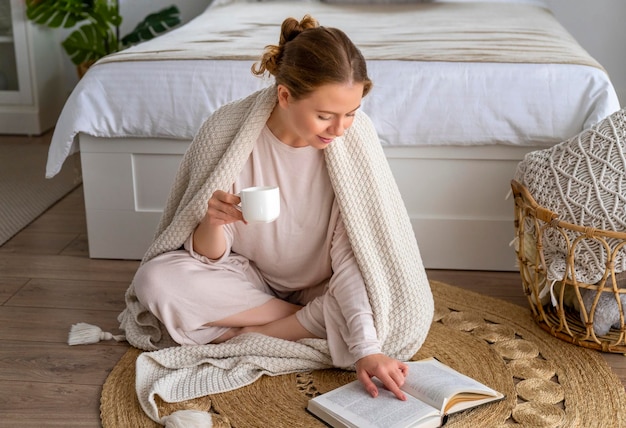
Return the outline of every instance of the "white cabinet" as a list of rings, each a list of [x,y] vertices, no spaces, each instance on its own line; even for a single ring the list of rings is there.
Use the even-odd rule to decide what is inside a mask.
[[[39,135],[54,126],[67,96],[64,85],[62,61],[64,54],[59,42],[51,29],[35,25],[26,19],[24,0],[0,0],[0,134],[16,134]]]

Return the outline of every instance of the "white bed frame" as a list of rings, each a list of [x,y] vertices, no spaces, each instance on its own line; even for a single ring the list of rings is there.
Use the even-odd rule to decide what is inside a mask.
[[[409,213],[425,266],[434,269],[456,269],[516,271],[514,250],[509,244],[514,235],[513,216],[513,200],[507,198],[515,168],[525,153],[538,148],[505,146],[449,147],[387,147],[385,152]],[[151,241],[180,161],[190,141],[166,139],[101,138],[80,134],[79,139],[85,196],[90,258],[141,259]]]
[[[569,86],[562,89],[563,98],[556,96],[553,108],[543,116],[542,101],[531,97],[517,106],[515,91],[502,98],[476,122],[495,123],[493,127],[477,127],[477,136],[466,135],[462,124],[456,129],[456,138],[463,137],[469,146],[442,146],[426,132],[420,139],[426,145],[385,147],[385,152],[405,202],[426,268],[517,271],[515,252],[509,244],[514,237],[513,200],[507,198],[516,167],[525,154],[541,147],[523,147],[513,141],[511,146],[501,143],[521,129],[526,131],[519,139],[545,145],[553,140],[560,141],[559,134],[573,135],[577,125],[570,129],[568,120],[581,123],[581,131],[594,116],[600,120],[613,101],[614,92],[603,74],[583,52],[574,53],[586,66],[576,68],[583,91],[569,97]],[[126,80],[128,68],[138,63],[130,60],[155,59],[151,50],[161,52],[171,44],[183,48],[184,58],[197,60],[212,52],[208,45],[197,51],[197,35],[209,21],[193,20],[185,30],[194,33],[173,32],[142,48],[129,51],[117,64],[115,59],[90,71],[95,86],[84,85],[65,116],[57,125],[62,144],[78,130],[83,174],[90,256],[94,258],[141,259],[151,241],[180,161],[192,138],[189,134],[158,127],[138,127],[126,122],[125,111],[151,113],[151,103],[168,102],[169,97],[145,97],[136,92],[132,99],[139,102],[129,107],[111,102],[94,103],[87,100],[127,100],[104,83],[113,76],[121,76],[128,87],[139,80]],[[424,124],[444,122],[463,113],[452,114],[444,101],[437,114],[428,115],[427,100],[438,94],[432,90],[441,86],[441,81],[430,77],[442,70],[433,66],[439,61],[419,61],[430,68],[414,71],[417,75],[426,76],[417,99],[419,108],[405,116]],[[278,17],[315,8],[315,16],[330,24],[345,21],[327,6],[309,4],[303,9],[289,1],[281,10],[276,2],[271,8],[275,16],[266,23],[278,22]],[[217,32],[218,39],[247,56],[244,46],[256,53],[257,39],[240,44],[241,40],[230,35],[232,28],[248,29],[248,18],[230,22]],[[242,8],[255,8],[257,14],[261,7],[254,2],[226,8],[220,18],[249,16]],[[198,112],[210,113],[210,99],[200,98],[189,104],[203,107],[188,110],[183,116],[188,119]],[[509,129],[495,124],[509,124],[509,116],[499,117],[498,106],[509,107],[514,118],[517,112],[525,113]],[[387,73],[397,65],[377,61],[373,52],[371,74]],[[385,142],[403,141],[398,136],[410,135],[418,130],[389,129]],[[247,66],[243,69],[236,65],[238,60],[230,60],[227,70],[245,71],[247,82],[252,82]],[[550,114],[568,118],[556,129],[550,129]],[[216,76],[208,72],[204,78],[210,79],[240,79],[229,72]],[[378,42],[369,29],[361,33],[361,43]],[[185,140],[151,138],[147,135],[186,135]],[[472,92],[468,90],[455,106],[466,107]],[[379,106],[388,105],[385,97],[394,95],[393,91],[371,102]],[[275,28],[264,25],[267,40],[273,41]],[[462,82],[463,74],[451,73],[447,81]],[[253,88],[241,89],[234,99],[250,94]],[[147,137],[127,138],[108,138],[113,135],[130,135]],[[355,29],[367,28],[358,20],[352,23]],[[475,145],[476,139],[485,143],[497,141],[497,145]],[[561,112],[559,106],[582,106]],[[148,124],[160,117],[146,114]],[[102,112],[112,115],[105,121],[100,120]],[[457,100],[444,91],[444,100]],[[382,115],[382,120],[406,120],[393,118]],[[548,15],[538,14],[547,19],[547,25],[552,25]],[[593,71],[596,77],[590,79],[588,71]],[[187,94],[188,90],[178,89],[179,93]],[[366,111],[374,119],[377,113]],[[152,72],[158,67],[145,67]],[[202,19],[213,17],[209,12]],[[161,93],[150,89],[152,95]],[[214,109],[224,104],[221,100]],[[195,67],[186,67],[194,73]],[[91,114],[98,120],[89,120]]]

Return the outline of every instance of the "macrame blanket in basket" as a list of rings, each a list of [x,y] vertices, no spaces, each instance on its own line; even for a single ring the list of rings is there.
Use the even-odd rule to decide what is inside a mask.
[[[626,109],[621,109],[574,137],[551,148],[529,153],[519,165],[514,178],[526,187],[539,205],[558,214],[560,219],[581,226],[612,231],[626,231]],[[606,269],[607,253],[597,241],[583,240],[575,253],[575,274],[578,281],[593,284],[600,280]],[[567,244],[560,234],[555,233],[544,236],[544,253],[549,280],[558,280],[564,278],[566,273]],[[621,250],[615,261],[614,272],[626,271],[626,250]]]
[[[350,128],[325,150],[327,167],[350,241],[365,282],[383,352],[403,361],[412,357],[422,344],[429,330],[434,310],[433,299],[409,218],[373,125],[366,115],[359,112]],[[265,373],[270,375],[345,365],[347,349],[329,349],[327,340],[318,339],[293,342],[252,334],[240,336],[224,344],[187,347],[176,346],[158,320],[139,303],[132,283],[126,294],[126,308],[118,318],[129,342],[140,349],[149,350],[138,358],[136,387],[142,408],[153,420],[163,423],[153,397],[157,394],[166,401],[177,402],[234,389],[250,383]],[[270,87],[218,109],[202,126],[181,162],[154,240],[143,259],[143,263],[162,253],[179,248],[205,214],[209,197],[216,189],[228,189],[243,167],[276,102],[275,87]]]

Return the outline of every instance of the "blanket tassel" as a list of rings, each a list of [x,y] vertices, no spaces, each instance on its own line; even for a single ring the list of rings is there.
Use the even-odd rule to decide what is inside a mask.
[[[179,410],[168,416],[163,417],[162,420],[166,428],[212,428],[212,416],[207,412],[195,410]]]
[[[85,323],[78,323],[73,325],[72,324],[68,339],[68,345],[94,344],[102,340],[112,340],[121,341],[125,340],[125,335],[114,335],[108,332],[104,332],[100,327]]]

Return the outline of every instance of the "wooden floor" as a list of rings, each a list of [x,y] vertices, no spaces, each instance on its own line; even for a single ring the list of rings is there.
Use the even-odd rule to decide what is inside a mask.
[[[46,212],[0,248],[0,427],[42,427],[46,426],[79,427],[100,427],[99,402],[101,387],[107,375],[129,346],[122,343],[102,343],[94,345],[69,347],[66,342],[70,326],[78,321],[92,323],[117,333],[117,314],[124,308],[123,295],[138,265],[138,261],[93,260],[88,257],[83,188],[79,187]],[[442,281],[527,306],[517,272],[431,271],[427,272],[431,279]],[[620,355],[605,355],[606,359],[626,385],[626,358]]]

